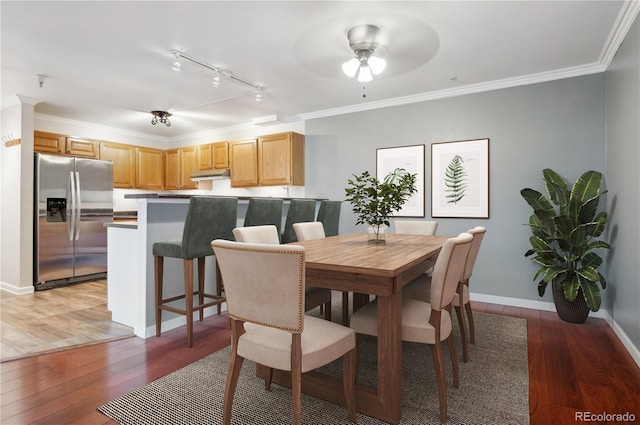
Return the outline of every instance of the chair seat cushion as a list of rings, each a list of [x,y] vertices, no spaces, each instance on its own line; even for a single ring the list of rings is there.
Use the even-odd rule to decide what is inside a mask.
[[[302,352],[302,373],[318,368],[339,358],[347,352],[355,348],[355,332],[351,329],[335,323],[310,316],[304,315],[304,329],[301,340]],[[289,332],[252,323],[245,322],[244,326],[246,331],[238,340],[238,355],[244,358],[255,361],[265,366],[281,370],[291,371],[291,362],[290,364],[292,334]]]
[[[154,256],[158,256],[176,258],[183,258],[182,253],[182,239],[177,239],[179,240],[174,240],[155,242],[152,247],[152,252]]]
[[[419,300],[426,302],[430,302],[430,293],[431,277],[426,275],[417,278],[403,287],[403,298]],[[467,285],[463,285],[463,300],[462,305],[469,303],[469,289]],[[452,304],[455,308],[460,306],[459,294],[456,292]]]
[[[431,344],[435,344],[435,328],[428,322],[431,314],[431,305],[425,302],[413,299],[404,298],[402,308],[402,340],[405,341]],[[377,300],[364,306],[355,312],[350,319],[350,327],[358,333],[374,336],[377,336],[378,325],[377,310]],[[442,310],[441,315],[441,327],[440,331],[441,341],[444,341],[450,334],[452,329],[451,318],[447,310]]]
[[[327,288],[322,288],[309,285],[305,285],[305,311],[307,311],[326,303],[331,300],[331,290]]]

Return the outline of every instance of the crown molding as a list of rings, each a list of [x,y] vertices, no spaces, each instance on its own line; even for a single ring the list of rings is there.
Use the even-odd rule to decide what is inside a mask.
[[[599,62],[605,70],[608,68],[633,23],[640,12],[640,0],[632,0],[630,1],[625,1],[603,48],[603,50],[600,56]]]

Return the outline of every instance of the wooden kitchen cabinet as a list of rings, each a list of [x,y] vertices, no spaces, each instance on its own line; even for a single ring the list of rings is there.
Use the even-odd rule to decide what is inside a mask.
[[[101,160],[113,161],[113,188],[124,188],[128,189],[135,188],[136,180],[136,148],[130,145],[108,142],[101,142],[99,149]]]
[[[213,158],[213,164],[215,169],[224,169],[229,168],[229,142],[224,141],[222,142],[217,142],[212,144]]]
[[[289,132],[259,137],[258,140],[258,166],[259,176],[258,180],[260,185],[304,185],[304,136],[297,133]]]
[[[164,150],[141,147],[136,147],[136,188],[154,190],[164,190]]]
[[[229,154],[231,169],[231,187],[249,187],[258,185],[258,143],[256,139],[229,142]]]
[[[210,170],[214,168],[213,151],[214,153],[213,144],[206,144],[204,145],[199,145],[197,154],[198,170],[203,171]]]
[[[191,174],[199,168],[198,147],[193,147],[173,149],[165,151],[165,189],[169,190],[184,189],[197,189],[197,183],[191,180]]]
[[[70,137],[66,137],[65,152],[66,154],[78,157],[97,158],[99,157],[99,141],[88,140]]]
[[[46,153],[63,154],[65,153],[66,140],[66,136],[64,135],[39,131],[34,131],[34,152]]]

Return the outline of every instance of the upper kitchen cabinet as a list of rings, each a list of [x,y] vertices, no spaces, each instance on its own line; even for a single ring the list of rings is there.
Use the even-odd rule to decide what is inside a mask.
[[[164,186],[164,150],[141,147],[136,147],[136,188],[154,190],[163,190]]]
[[[256,139],[229,142],[229,153],[231,169],[231,187],[249,187],[258,185],[258,143]]]
[[[198,170],[203,171],[210,170],[214,168],[214,164],[213,153],[214,152],[212,144],[207,144],[203,145],[199,145],[197,153]]]
[[[213,164],[215,169],[224,169],[229,168],[229,142],[224,141],[222,142],[217,142],[212,144],[213,158]]]
[[[91,140],[79,139],[80,138],[67,137],[66,140],[65,154],[72,155],[77,157],[98,158],[99,154],[99,142]]]
[[[259,185],[304,185],[305,170],[304,169],[304,136],[297,133],[289,132],[278,134],[263,136],[258,138],[258,159],[259,181]]]
[[[100,142],[100,159],[105,160],[112,161],[113,165],[113,188],[121,188],[130,189],[135,187],[136,154],[136,150],[134,146],[123,144],[108,142]]]
[[[66,140],[66,136],[58,134],[38,131],[34,131],[34,152],[46,153],[63,154],[65,153]]]
[[[169,190],[182,189],[197,189],[197,183],[191,180],[191,174],[199,168],[198,147],[184,147],[186,148],[172,149],[165,151],[165,189]]]

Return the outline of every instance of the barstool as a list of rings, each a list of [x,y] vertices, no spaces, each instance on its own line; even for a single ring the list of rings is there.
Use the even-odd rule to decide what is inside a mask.
[[[244,227],[260,225],[275,225],[277,229],[278,235],[280,235],[282,224],[282,216],[283,200],[276,198],[250,198],[244,222]]]
[[[342,201],[322,200],[320,204],[316,221],[322,222],[324,227],[326,237],[338,235],[339,231],[339,227],[340,213]]]
[[[291,199],[285,222],[284,232],[282,235],[282,243],[297,242],[296,234],[293,228],[293,223],[308,222],[313,222],[315,217],[315,211],[316,201],[311,199]]]
[[[161,335],[162,314],[163,310],[185,315],[187,323],[187,341],[190,348],[193,344],[193,310],[199,311],[199,321],[203,320],[203,310],[208,307],[217,305],[220,314],[220,305],[226,300],[222,295],[222,286],[221,277],[216,266],[216,285],[217,289],[215,295],[205,293],[204,282],[205,257],[214,255],[210,242],[216,239],[233,240],[232,230],[236,225],[238,200],[234,198],[223,198],[200,196],[193,196],[190,201],[181,240],[158,241],[153,244],[152,250],[154,257],[155,281],[156,337]],[[163,257],[179,258],[183,260],[184,274],[184,294],[168,298],[163,298]],[[198,289],[194,293],[193,286],[193,261],[196,257],[198,261]],[[185,299],[185,308],[181,309],[167,304],[180,299]],[[193,301],[194,295],[198,295],[198,304],[194,306]],[[213,300],[205,303],[205,298]]]

